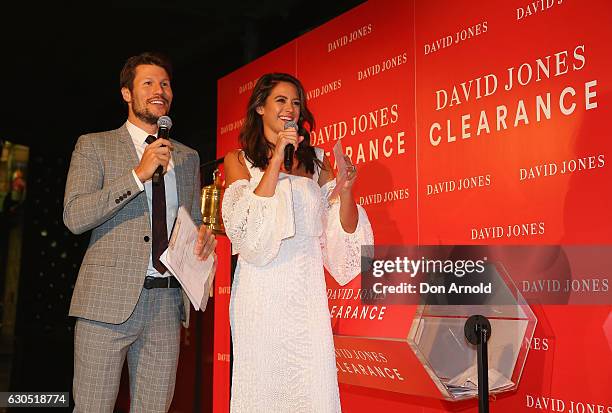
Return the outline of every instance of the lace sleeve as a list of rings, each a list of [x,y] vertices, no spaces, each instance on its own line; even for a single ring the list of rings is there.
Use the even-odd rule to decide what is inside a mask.
[[[278,253],[283,235],[281,228],[285,226],[280,222],[288,218],[286,213],[288,206],[284,198],[277,193],[271,197],[263,197],[256,195],[250,185],[249,181],[242,179],[234,182],[225,191],[222,203],[222,216],[226,233],[232,244],[232,254],[239,254],[246,261],[258,266],[263,266],[270,262]]]
[[[342,227],[340,219],[340,201],[331,202],[327,199],[335,186],[335,180],[332,180],[321,188],[324,208],[323,215],[323,222],[324,226],[322,238],[322,248],[324,264],[327,269],[340,285],[345,285],[357,276],[361,270],[361,245],[373,245],[374,240],[371,226],[366,213],[362,206],[358,205],[358,224],[354,233],[346,233]]]

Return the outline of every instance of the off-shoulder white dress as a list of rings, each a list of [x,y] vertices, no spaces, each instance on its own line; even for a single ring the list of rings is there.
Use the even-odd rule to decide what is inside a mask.
[[[329,202],[327,198],[335,185],[335,180],[320,188],[317,183],[319,171],[311,178],[281,174],[273,197],[261,197],[253,193],[263,175],[262,171],[247,163],[252,178],[235,181],[226,189],[222,205],[222,212],[226,233],[231,241],[234,254],[239,254],[232,287],[230,313],[234,358],[230,409],[234,413],[252,412],[273,413],[312,413],[341,412],[334,349],[324,274],[324,265],[340,284],[346,284],[360,272],[361,245],[373,245],[372,230],[365,211],[359,205],[359,222],[355,233],[349,234],[342,229],[339,216],[339,202]],[[317,156],[322,159],[323,150],[317,149]]]

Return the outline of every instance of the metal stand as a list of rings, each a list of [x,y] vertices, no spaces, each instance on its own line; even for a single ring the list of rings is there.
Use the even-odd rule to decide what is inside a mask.
[[[488,344],[491,334],[491,325],[488,319],[481,315],[472,315],[466,322],[464,328],[464,332],[467,340],[472,344],[477,346],[478,389],[479,407],[479,413],[489,413],[489,398],[488,375],[488,354],[487,350]]]

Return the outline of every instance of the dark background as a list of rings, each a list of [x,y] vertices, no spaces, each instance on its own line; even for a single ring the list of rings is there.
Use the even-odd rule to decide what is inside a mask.
[[[0,353],[0,383],[15,391],[68,391],[72,386],[73,319],[67,317],[71,293],[90,233],[78,236],[69,233],[62,223],[62,208],[65,180],[72,150],[79,135],[90,132],[115,129],[125,121],[127,113],[119,91],[119,73],[127,57],[148,50],[162,51],[170,57],[174,65],[172,119],[174,124],[171,135],[200,152],[202,163],[215,158],[217,79],[354,7],[363,1],[341,0],[321,3],[296,0],[237,2],[225,1],[211,2],[191,1],[62,2],[41,8],[34,3],[23,4],[20,10],[4,11],[0,32],[2,40],[2,120],[0,124],[0,139],[30,147],[27,199],[16,215],[2,217],[8,226],[21,222],[23,226],[23,241],[15,337],[3,337]],[[0,268],[1,284],[4,280],[4,268]]]

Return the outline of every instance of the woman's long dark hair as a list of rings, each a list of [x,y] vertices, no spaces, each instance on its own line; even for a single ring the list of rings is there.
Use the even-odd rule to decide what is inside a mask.
[[[269,73],[260,77],[257,81],[248,103],[246,119],[239,136],[241,145],[247,159],[255,166],[263,170],[268,166],[271,152],[275,148],[273,144],[266,140],[263,131],[262,116],[257,113],[257,108],[264,105],[274,86],[280,82],[287,82],[292,84],[296,87],[300,103],[300,115],[297,121],[298,131],[298,136],[304,136],[295,153],[299,163],[304,165],[305,169],[308,173],[314,174],[315,164],[322,169],[322,162],[317,159],[314,148],[310,144],[310,135],[309,131],[315,128],[314,117],[307,107],[306,94],[300,81],[293,76],[285,73]],[[304,125],[308,124],[308,130]]]

